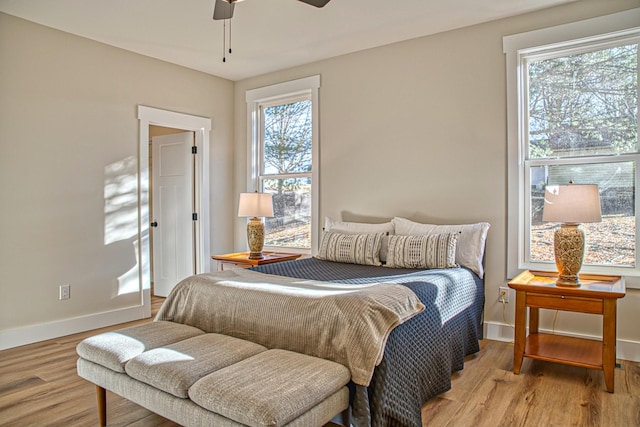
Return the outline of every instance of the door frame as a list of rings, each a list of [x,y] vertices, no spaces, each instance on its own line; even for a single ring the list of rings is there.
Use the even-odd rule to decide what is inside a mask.
[[[210,251],[209,196],[209,136],[211,129],[211,119],[203,117],[138,105],[139,132],[138,211],[138,242],[140,250],[138,256],[140,280],[144,306],[150,317],[150,262],[151,250],[148,237],[150,224],[149,209],[149,125],[154,125],[191,131],[195,133],[195,142],[198,152],[195,163],[195,185],[194,194],[196,211],[198,215],[197,230],[195,237],[197,274],[210,271],[208,256]]]

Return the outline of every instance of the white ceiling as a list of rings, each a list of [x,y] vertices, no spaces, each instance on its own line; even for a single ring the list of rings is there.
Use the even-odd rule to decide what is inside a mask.
[[[145,55],[232,80],[238,80],[348,53],[523,13],[573,1],[567,0],[332,0],[323,8],[316,8],[295,0],[247,0],[236,5],[231,30],[232,54],[222,63],[223,21],[212,21],[214,0],[0,0],[0,11],[44,25]]]

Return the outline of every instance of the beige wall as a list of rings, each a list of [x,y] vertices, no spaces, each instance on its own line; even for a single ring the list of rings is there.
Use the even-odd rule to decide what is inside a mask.
[[[441,223],[459,223],[487,221],[492,225],[488,237],[486,261],[486,320],[489,324],[504,325],[501,305],[497,303],[498,287],[506,284],[507,169],[505,59],[501,49],[503,36],[588,18],[640,6],[638,0],[584,0],[568,5],[347,55],[238,82],[235,89],[236,136],[235,175],[236,194],[246,190],[246,105],[244,101],[245,90],[316,74],[321,76],[320,101],[320,215],[347,220],[375,220],[403,216],[419,221]],[[618,338],[640,344],[639,316],[635,309],[640,301],[639,291],[631,289],[619,305]],[[561,313],[555,329],[576,333],[598,335],[601,328],[598,317]],[[244,231],[242,221],[236,221],[236,243],[238,250],[244,246]],[[551,317],[544,314],[540,327],[551,329]],[[513,324],[513,301],[506,309],[506,319]]]
[[[136,109],[139,104],[213,119],[210,146],[211,245],[214,252],[226,250],[233,245],[230,208],[232,197],[230,178],[233,172],[233,82],[122,50],[35,24],[0,13],[0,332],[117,310],[140,303],[140,292],[123,293],[117,279],[137,264],[134,246],[137,216],[136,182],[139,129]],[[64,283],[71,284],[71,300],[58,301],[58,286]],[[115,197],[104,198],[114,187]],[[106,212],[115,207],[115,213]]]

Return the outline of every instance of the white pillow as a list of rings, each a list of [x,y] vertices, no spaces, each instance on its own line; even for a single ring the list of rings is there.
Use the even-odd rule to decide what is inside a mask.
[[[456,245],[459,233],[446,233],[444,234],[416,235],[390,235],[388,257],[386,266],[398,268],[455,268],[459,266],[455,263]]]
[[[328,217],[325,217],[324,231],[338,232],[347,234],[368,233],[385,233],[383,239],[379,256],[381,262],[386,262],[387,258],[388,243],[389,239],[388,235],[394,235],[394,225],[390,222],[377,224],[350,222],[346,222],[334,220]]]
[[[394,226],[396,235],[440,234],[456,232],[460,233],[456,246],[456,262],[472,270],[481,278],[485,275],[482,264],[484,253],[487,233],[490,227],[490,223],[484,222],[472,224],[447,225],[422,224],[403,218],[395,217],[391,222]]]
[[[379,257],[380,247],[384,233],[373,233],[349,234],[323,231],[321,243],[316,258],[331,261],[356,264],[380,266],[381,264]]]

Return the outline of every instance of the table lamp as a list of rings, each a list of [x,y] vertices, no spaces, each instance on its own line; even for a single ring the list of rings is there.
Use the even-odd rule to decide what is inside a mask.
[[[554,232],[554,251],[556,266],[559,274],[555,285],[576,287],[580,286],[579,273],[583,262],[585,249],[585,238],[583,230],[578,227],[580,223],[601,222],[601,210],[598,186],[594,184],[574,184],[570,182],[568,185],[546,185],[542,220],[546,222],[556,222],[561,223],[561,227]]]
[[[272,195],[267,193],[261,193],[255,192],[253,193],[241,193],[239,201],[238,217],[250,217],[247,227],[247,233],[248,245],[250,250],[249,259],[264,259],[262,251],[264,244],[264,225],[261,217],[274,217],[273,208]]]

